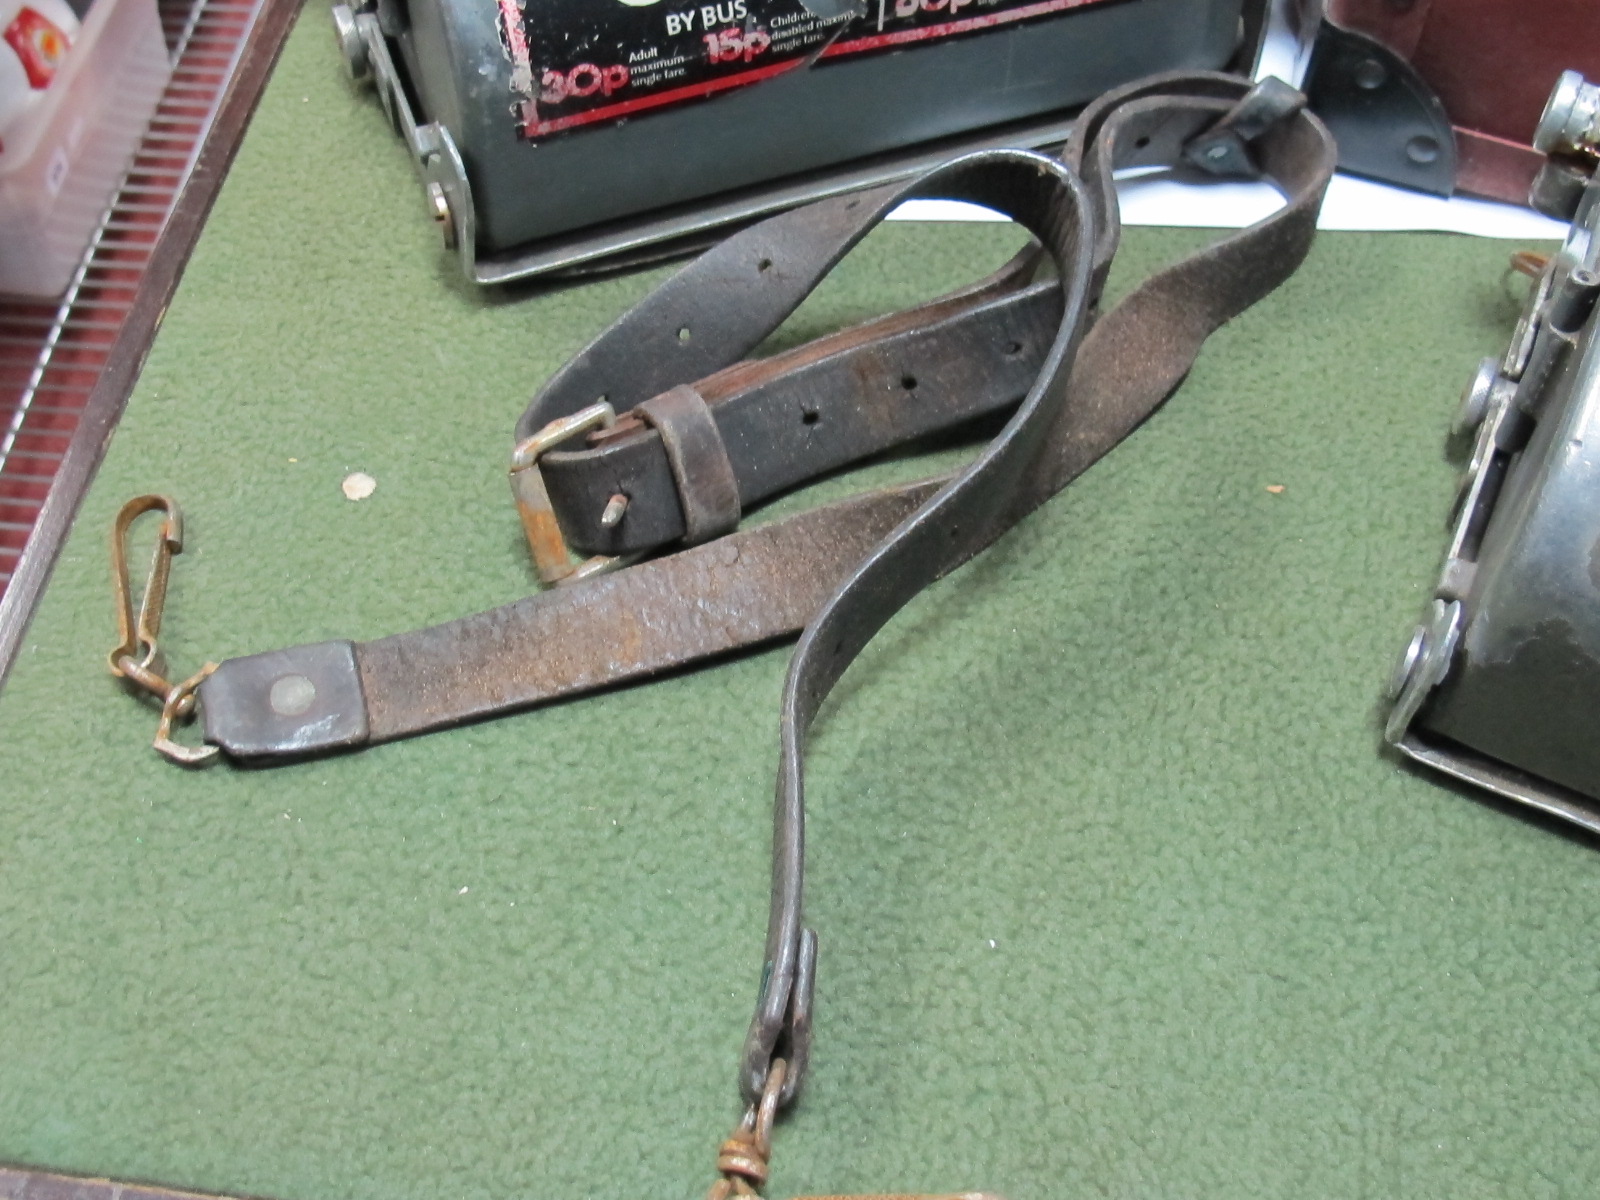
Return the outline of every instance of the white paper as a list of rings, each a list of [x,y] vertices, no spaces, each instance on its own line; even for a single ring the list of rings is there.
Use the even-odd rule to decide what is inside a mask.
[[[1318,223],[1320,229],[1371,231],[1432,230],[1520,240],[1561,239],[1569,226],[1525,208],[1466,197],[1441,198],[1341,174],[1332,181]],[[1141,173],[1118,181],[1123,224],[1237,229],[1261,219],[1282,205],[1280,194],[1267,183],[1226,181],[1182,182],[1167,172]],[[902,204],[889,219],[936,221],[1002,221],[1007,219],[977,206],[955,201],[917,200]]]

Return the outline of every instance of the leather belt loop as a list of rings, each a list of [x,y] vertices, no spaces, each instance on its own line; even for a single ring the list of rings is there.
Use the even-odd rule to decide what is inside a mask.
[[[734,531],[742,515],[738,484],[723,439],[707,403],[693,386],[681,385],[637,405],[633,412],[660,434],[684,517],[685,544],[696,545]]]

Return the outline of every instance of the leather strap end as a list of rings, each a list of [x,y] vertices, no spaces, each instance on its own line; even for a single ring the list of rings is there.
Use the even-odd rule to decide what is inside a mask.
[[[230,659],[207,678],[198,691],[206,742],[241,760],[292,757],[364,745],[369,737],[368,710],[354,644],[338,640]]]

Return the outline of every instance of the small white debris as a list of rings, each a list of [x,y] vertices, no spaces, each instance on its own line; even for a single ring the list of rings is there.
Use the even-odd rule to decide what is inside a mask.
[[[375,491],[377,483],[373,477],[363,472],[353,472],[346,477],[341,484],[341,488],[346,498],[352,501],[358,501],[370,497]]]
[[[456,893],[459,895],[463,895],[467,894],[469,890],[469,886],[464,886]]]
[[[989,939],[988,944],[991,949],[997,948],[997,943],[996,939]]]

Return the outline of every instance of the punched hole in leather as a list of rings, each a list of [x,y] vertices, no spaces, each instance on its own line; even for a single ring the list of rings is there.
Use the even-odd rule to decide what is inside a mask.
[[[782,491],[874,454],[1015,406],[1037,373],[1059,314],[1059,288],[1031,279],[1027,258],[972,289],[814,342],[774,359],[737,363],[696,382],[724,436],[745,510]],[[1084,178],[1100,190],[1106,220],[1096,258],[1107,262],[1117,239],[1112,168],[1199,162],[1212,174],[1259,175],[1251,147],[1272,125],[1295,113],[1299,94],[1277,80],[1265,81],[1243,98],[1236,77],[1192,75],[1187,111],[1163,102],[1163,80],[1144,81],[1085,111],[1073,157],[1086,145],[1114,148],[1083,161]],[[564,447],[545,461],[545,479],[554,511],[569,545],[581,554],[637,554],[692,538],[671,500],[677,483],[661,440],[625,417],[586,449]],[[643,382],[634,377],[595,378],[595,358],[588,352],[574,361],[575,378],[559,375],[531,404],[518,430],[529,430],[565,414],[574,404],[600,387],[617,408],[645,398],[627,389]],[[650,320],[645,305],[629,315],[629,335],[657,345],[691,326],[701,347],[720,336],[724,318],[715,296],[699,298],[712,312],[679,310]],[[621,523],[603,521],[609,497],[621,493],[631,501]],[[608,354],[633,357],[632,346],[608,330]],[[974,303],[984,289],[1011,293],[999,307]],[[773,265],[764,248],[752,247],[756,275]],[[1110,112],[1118,114],[1116,139],[1098,137]],[[669,349],[658,365],[669,370],[679,360]],[[885,188],[861,195],[863,210]],[[799,274],[815,282],[821,276],[808,265]],[[716,278],[738,277],[725,263]],[[662,308],[677,297],[663,288]],[[794,267],[793,249],[783,267]]]
[[[722,438],[743,511],[814,479],[924,437],[941,433],[1014,407],[1033,380],[1060,314],[1060,290],[1050,282],[1035,283],[1015,264],[973,288],[830,335],[768,358],[734,363],[694,382]],[[562,447],[542,460],[545,485],[567,543],[580,554],[635,554],[693,540],[676,502],[683,490],[664,440],[647,423],[624,415],[613,429],[595,435],[589,448]],[[569,405],[567,389],[551,385],[529,408],[553,420]],[[609,497],[620,493],[630,500],[622,521],[609,525],[602,520]],[[647,398],[623,396],[624,404]]]

